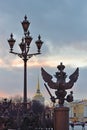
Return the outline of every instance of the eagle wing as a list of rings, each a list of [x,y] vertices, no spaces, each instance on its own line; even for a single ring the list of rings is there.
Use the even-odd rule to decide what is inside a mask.
[[[65,84],[65,89],[69,89],[73,87],[74,83],[77,81],[79,74],[79,68],[77,68],[73,74],[69,76],[69,80],[70,78],[69,82]]]
[[[42,68],[41,69],[41,73],[44,81],[47,82],[48,86],[53,89],[57,89],[58,87],[58,85],[54,82],[52,80],[53,77],[49,74]]]

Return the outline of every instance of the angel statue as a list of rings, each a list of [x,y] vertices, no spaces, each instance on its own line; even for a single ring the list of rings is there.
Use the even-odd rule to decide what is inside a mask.
[[[79,73],[79,68],[76,68],[75,72],[69,76],[69,80],[70,81],[66,82],[66,78],[67,76],[65,72],[64,71],[65,66],[61,63],[59,63],[61,64],[57,66],[58,70],[59,71],[54,74],[56,75],[54,75],[57,80],[56,81],[55,83],[52,79],[53,77],[49,74],[42,68],[41,67],[41,72],[43,80],[47,83],[44,83],[45,86],[47,90],[51,97],[52,102],[55,103],[56,99],[60,99],[58,100],[59,102],[59,106],[63,106],[65,100],[68,102],[72,102],[73,100],[73,92],[71,91],[69,95],[67,95],[67,91],[65,90],[70,89],[71,89],[76,81],[77,81]],[[51,89],[55,89],[56,90],[55,93],[56,97],[52,96],[52,95],[48,87],[48,85]]]

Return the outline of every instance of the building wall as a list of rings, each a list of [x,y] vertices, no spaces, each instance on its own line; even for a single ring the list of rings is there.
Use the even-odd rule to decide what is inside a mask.
[[[70,121],[76,122],[77,121],[83,122],[87,122],[87,100],[81,100],[83,101],[78,101],[71,103],[70,102],[69,108],[70,106],[69,118],[70,116]]]

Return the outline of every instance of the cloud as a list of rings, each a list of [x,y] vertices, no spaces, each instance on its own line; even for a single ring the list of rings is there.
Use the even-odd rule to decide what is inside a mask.
[[[23,36],[23,31],[21,26],[21,22],[24,18],[25,13],[30,21],[30,25],[29,29],[30,33],[33,38],[33,40],[31,44],[29,53],[36,52],[37,52],[37,50],[35,44],[34,44],[37,39],[38,34],[41,34],[42,41],[44,41],[41,51],[42,54],[40,56],[32,57],[27,63],[27,70],[28,92],[28,96],[33,96],[34,93],[36,89],[37,80],[37,76],[40,75],[40,79],[41,89],[44,95],[45,95],[47,99],[49,96],[46,92],[46,91],[43,85],[43,81],[40,73],[40,68],[43,67],[51,74],[54,74],[56,70],[57,65],[61,62],[66,66],[66,71],[69,75],[74,71],[76,67],[80,67],[80,75],[78,80],[73,89],[75,98],[82,98],[86,97],[86,86],[87,58],[87,16],[87,2],[86,0],[82,1],[80,0],[78,1],[74,0],[72,1],[68,0],[64,0],[58,1],[60,0],[55,0],[55,2],[51,0],[43,0],[45,1],[37,0],[38,1],[33,0],[17,1],[19,0],[11,1],[13,0],[8,0],[8,2],[4,1],[1,0],[0,9],[0,64],[0,87],[1,95],[9,95],[22,94],[23,90],[23,60],[18,57],[9,53],[9,48],[7,40],[8,40],[11,33],[15,34],[14,35],[14,39],[16,39],[16,42],[14,47],[14,51],[20,52],[18,45],[20,43]],[[81,93],[83,92],[84,94]]]

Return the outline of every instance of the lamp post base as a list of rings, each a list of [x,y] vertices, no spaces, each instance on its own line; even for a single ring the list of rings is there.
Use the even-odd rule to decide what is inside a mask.
[[[54,130],[69,130],[69,108],[67,107],[65,107],[61,106],[63,107],[58,107],[54,108]]]

